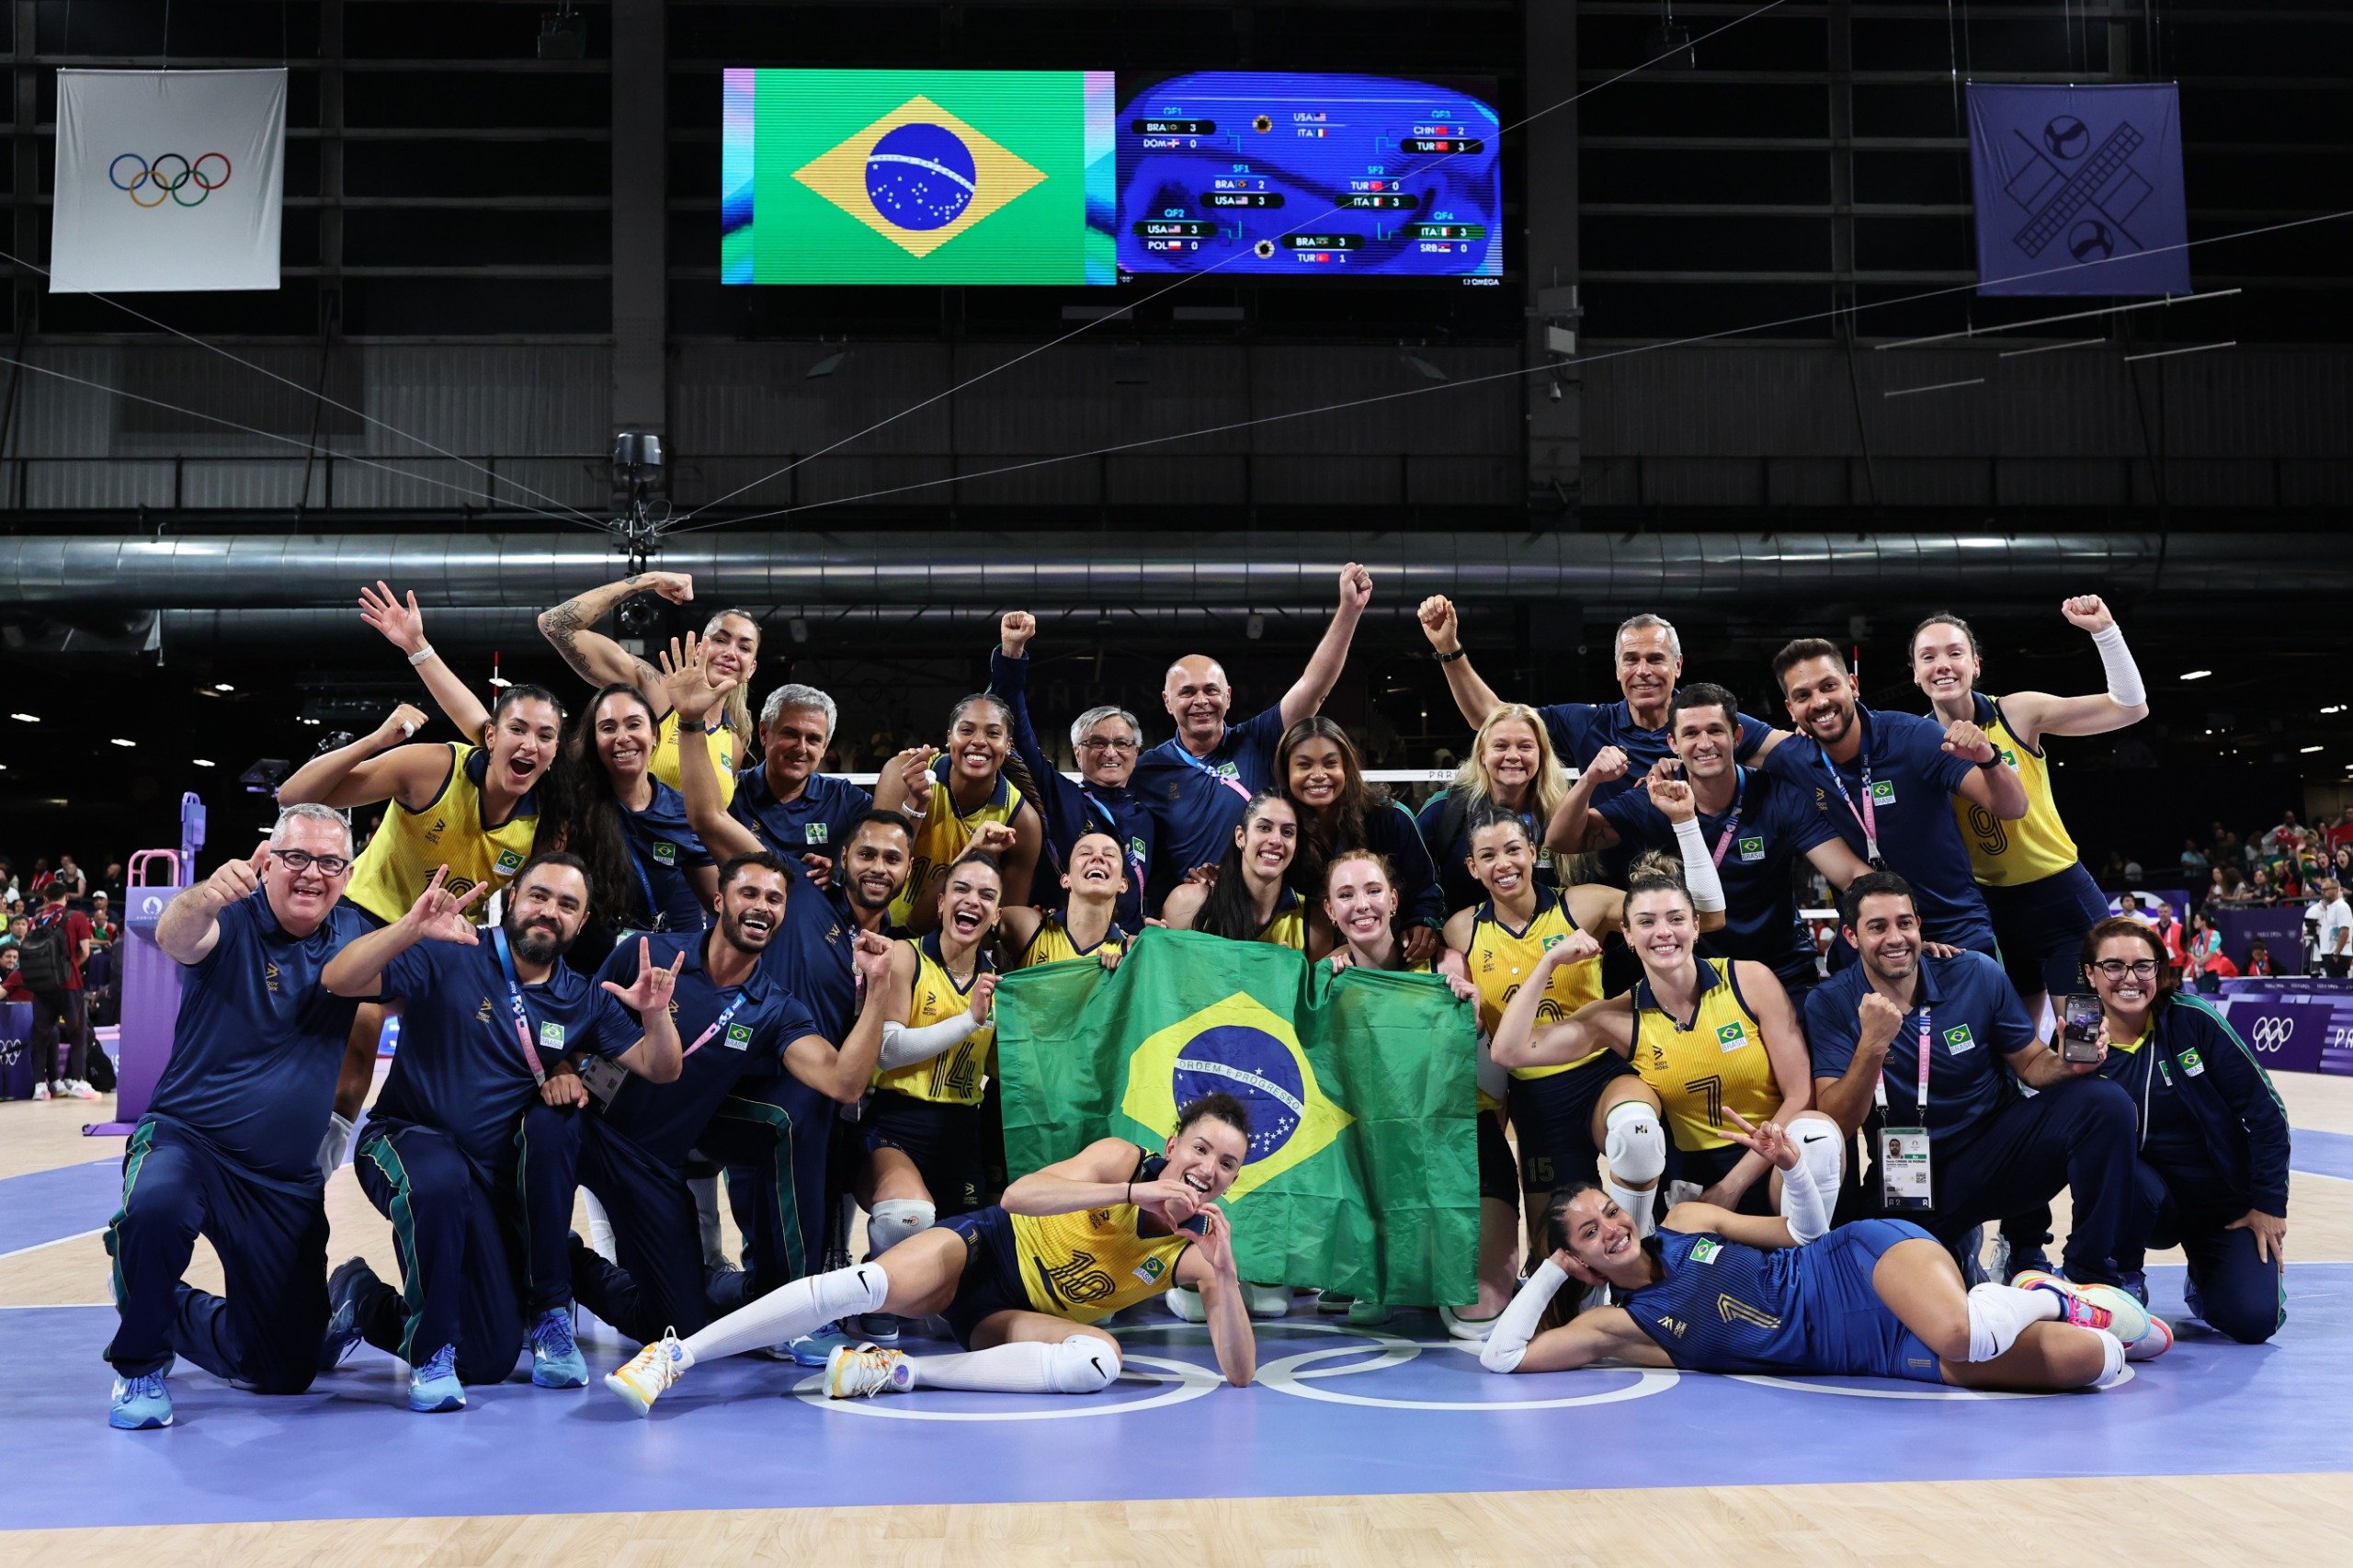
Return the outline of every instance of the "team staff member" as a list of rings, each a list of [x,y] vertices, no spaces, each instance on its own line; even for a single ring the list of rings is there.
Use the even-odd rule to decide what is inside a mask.
[[[1540,888],[1558,889],[1552,851],[1543,845],[1545,827],[1566,797],[1569,785],[1538,711],[1520,703],[1498,703],[1488,714],[1453,779],[1427,801],[1416,817],[1420,835],[1438,871],[1442,908],[1449,914],[1478,903],[1483,891],[1469,869],[1471,824],[1494,808],[1519,814],[1537,850],[1536,879]]]
[[[1248,1113],[1231,1096],[1211,1093],[1179,1109],[1178,1126],[1159,1155],[1118,1139],[1104,1139],[1007,1187],[1002,1205],[950,1220],[901,1244],[888,1256],[791,1285],[689,1336],[652,1345],[604,1381],[642,1415],[693,1366],[802,1335],[820,1324],[852,1313],[943,1314],[965,1353],[918,1359],[868,1345],[834,1351],[825,1386],[833,1398],[909,1391],[920,1386],[1003,1392],[1092,1393],[1108,1387],[1121,1369],[1120,1346],[1092,1321],[1180,1284],[1202,1292],[1219,1369],[1233,1386],[1247,1386],[1255,1376],[1256,1351],[1220,1199],[1237,1177],[1248,1150]]]
[[[1163,704],[1176,724],[1175,736],[1142,755],[1130,785],[1154,817],[1159,829],[1144,909],[1156,913],[1173,890],[1190,873],[1219,859],[1250,798],[1276,783],[1272,767],[1275,751],[1288,727],[1320,710],[1345,666],[1354,631],[1372,595],[1372,578],[1363,566],[1350,562],[1339,574],[1339,602],[1331,622],[1300,677],[1277,704],[1236,726],[1227,723],[1233,696],[1222,665],[1204,655],[1187,655],[1172,664],[1164,679]]]
[[[1113,703],[1090,709],[1073,722],[1070,739],[1082,779],[1074,784],[1057,769],[1038,738],[1028,707],[1029,644],[1036,633],[1036,620],[1026,611],[1012,611],[1001,618],[1000,642],[990,659],[990,691],[1004,700],[1011,714],[1014,748],[1039,794],[1033,802],[1042,817],[1046,845],[1055,865],[1067,870],[1075,841],[1086,833],[1104,832],[1120,846],[1126,874],[1115,917],[1121,927],[1131,932],[1142,929],[1144,890],[1159,831],[1153,816],[1129,787],[1142,746],[1137,716]]]
[[[1276,766],[1278,787],[1293,806],[1301,832],[1288,881],[1309,906],[1313,946],[1326,950],[1338,941],[1325,926],[1322,903],[1328,863],[1338,853],[1366,848],[1381,856],[1392,869],[1406,954],[1415,962],[1427,961],[1441,950],[1440,934],[1445,915],[1436,870],[1411,812],[1366,780],[1355,744],[1337,722],[1316,713],[1290,727],[1279,746]]]
[[[652,665],[590,628],[631,597],[651,591],[674,605],[693,600],[692,577],[686,574],[648,571],[589,591],[541,613],[537,621],[544,637],[579,676],[596,687],[619,683],[635,686],[652,704],[663,704],[662,676]],[[716,674],[732,681],[722,728],[710,746],[723,796],[733,798],[736,760],[752,750],[754,736],[747,700],[761,640],[758,624],[746,610],[729,608],[713,613],[701,631],[705,658]],[[656,778],[675,788],[680,787],[675,715],[665,707],[658,711],[659,729],[651,768]]]
[[[2074,1222],[2065,1253],[2066,1275],[2077,1282],[2115,1282],[2114,1253],[2125,1237],[2134,1206],[2132,1098],[2090,1062],[2069,1062],[2042,1044],[1998,964],[1972,950],[1924,959],[1920,920],[1910,887],[1893,873],[1873,872],[1856,880],[1840,896],[1841,925],[1861,960],[1816,988],[1805,1006],[1818,1104],[1851,1138],[1882,1097],[1892,1139],[1904,1128],[1927,1131],[1927,1210],[1887,1203],[1888,1187],[1921,1170],[1915,1158],[1891,1164],[1883,1148],[1875,1151],[1875,1208],[1916,1221],[1949,1246],[1976,1226],[2047,1202],[2063,1187],[2070,1189]],[[2018,1083],[2039,1092],[2021,1096]]]
[[[1304,903],[1286,880],[1297,852],[1299,827],[1297,811],[1286,798],[1270,789],[1250,798],[1212,876],[1208,881],[1191,881],[1171,892],[1164,907],[1165,923],[1172,929],[1199,931],[1233,940],[1267,942],[1322,957],[1312,946]]]
[[[169,1426],[174,1414],[164,1379],[176,1353],[216,1376],[264,1393],[301,1392],[312,1383],[328,1310],[324,1288],[327,1229],[317,1155],[357,1001],[332,995],[318,985],[320,971],[337,948],[369,929],[364,916],[338,902],[352,862],[348,826],[327,807],[288,807],[251,859],[230,861],[167,904],[155,926],[155,943],[188,972],[174,1028],[171,1059],[126,1149],[122,1202],[107,1233],[119,1326],[106,1354],[117,1372],[108,1423],[123,1430]],[[198,1234],[211,1240],[228,1281],[226,1300],[183,1282]]]
[[[695,1199],[688,1186],[688,1156],[744,1080],[783,1072],[837,1103],[856,1104],[872,1074],[881,1040],[881,989],[890,944],[871,935],[859,937],[856,960],[868,983],[858,1023],[836,1049],[763,958],[784,920],[791,875],[778,858],[764,853],[733,858],[721,871],[716,925],[707,933],[657,935],[647,950],[653,966],[678,965],[672,1021],[686,1047],[679,1078],[662,1085],[580,1063],[550,1074],[550,1093],[525,1111],[523,1139],[532,1281],[568,1279],[582,1304],[639,1343],[658,1339],[669,1324],[691,1333],[711,1315]],[[568,1233],[576,1186],[596,1194],[611,1222],[619,1260],[609,1263]],[[603,978],[618,985],[633,974],[637,957],[624,950],[606,964]],[[804,881],[798,896],[823,897]]]
[[[438,873],[461,901],[474,887],[504,886],[537,851],[544,824],[552,839],[555,812],[542,810],[542,789],[559,758],[563,709],[545,687],[518,684],[501,690],[481,743],[403,743],[423,727],[424,713],[404,703],[372,734],[307,762],[279,787],[280,806],[312,802],[345,810],[387,802],[384,820],[355,864],[344,896],[380,925],[398,921]],[[383,1010],[371,1003],[359,1008],[347,1051],[321,1165],[337,1166],[372,1079]]]
[[[2189,1267],[2185,1299],[2192,1314],[2240,1343],[2266,1342],[2285,1321],[2284,1257],[2290,1134],[2283,1107],[2267,1074],[2232,1026],[2212,1006],[2169,985],[2162,946],[2145,925],[2127,917],[2104,919],[2086,935],[2081,952],[2085,976],[2102,1004],[2102,1030],[2109,1053],[2101,1072],[2124,1086],[2140,1110],[2136,1177],[2147,1233],[2121,1241],[2117,1262],[2126,1288],[2145,1300],[2144,1249],[2181,1245]]]
[[[972,845],[975,834],[986,824],[1004,824],[1014,832],[1013,845],[1001,857],[1006,901],[1026,904],[1044,839],[1039,813],[1006,771],[1012,743],[1010,710],[999,697],[979,692],[959,700],[949,715],[946,752],[922,774],[904,767],[885,768],[878,779],[874,804],[880,809],[901,811],[915,823],[914,861],[907,888],[892,912],[895,922],[914,931],[936,930],[942,918],[939,903],[947,870]]]
[[[2006,823],[2026,815],[2029,799],[2018,776],[1972,720],[1939,722],[1907,714],[1870,711],[1859,703],[1858,686],[1837,647],[1823,639],[1792,640],[1777,653],[1772,667],[1802,740],[1778,751],[1768,765],[1803,790],[1824,790],[1831,822],[1863,863],[1896,873],[1911,885],[1928,939],[1993,956],[1996,939],[1953,816],[1956,799]]]
[[[329,1278],[331,1315],[321,1363],[332,1366],[361,1337],[410,1364],[410,1409],[429,1414],[463,1408],[463,1384],[504,1381],[529,1333],[537,1384],[578,1387],[586,1376],[564,1311],[544,1310],[528,1323],[516,1290],[529,1244],[516,1234],[517,1120],[544,1085],[548,1067],[570,1053],[594,1053],[662,1083],[677,1078],[681,1049],[668,1010],[677,971],[647,962],[651,943],[641,937],[635,984],[597,986],[560,962],[588,914],[586,872],[577,858],[559,851],[529,862],[514,880],[504,919],[484,942],[467,915],[483,886],[462,899],[449,893],[439,872],[400,921],[351,941],[324,969],[321,983],[338,997],[382,994],[405,1004],[402,1046],[355,1153],[361,1188],[393,1224],[404,1286],[397,1292],[357,1257]],[[647,1020],[641,1031],[623,1003]]]
[[[1931,616],[1915,629],[1910,648],[1914,678],[1941,722],[1972,721],[2018,776],[2029,803],[2025,816],[2006,822],[1972,801],[1956,798],[1953,807],[1963,846],[1987,906],[2003,964],[2030,1016],[2040,1017],[2045,997],[2074,989],[2084,935],[2108,914],[2107,899],[2084,867],[2053,801],[2044,738],[2106,733],[2141,722],[2149,711],[2140,674],[2111,613],[2097,596],[2065,599],[2061,611],[2070,623],[2090,633],[2109,679],[2107,692],[2066,698],[2032,690],[1989,698],[1976,689],[1983,669],[1977,640],[1966,621],[1950,615]]]
[[[1707,939],[1711,953],[1766,965],[1795,1000],[1819,979],[1814,944],[1797,914],[1792,863],[1802,855],[1838,887],[1869,869],[1838,835],[1828,815],[1826,801],[1767,770],[1744,767],[1733,759],[1736,701],[1727,689],[1704,682],[1680,687],[1672,705],[1670,769],[1690,783],[1697,803],[1698,845],[1683,846],[1677,827],[1651,804],[1646,790],[1616,790],[1597,811],[1588,804],[1593,792],[1629,771],[1629,758],[1615,747],[1603,750],[1570,790],[1550,835],[1554,848],[1565,855],[1625,843],[1647,849],[1703,853],[1711,860],[1725,894],[1724,926]]]
[[[794,860],[822,885],[830,873],[835,848],[854,820],[872,806],[872,796],[861,785],[819,771],[837,724],[837,706],[828,693],[796,682],[776,688],[763,705],[758,724],[763,760],[737,777],[732,803],[723,787],[717,788],[722,806],[739,823],[757,835],[766,849]],[[684,716],[674,727],[682,755],[686,747]],[[708,756],[715,751],[706,722],[704,750]],[[729,695],[740,687],[740,681],[726,686]]]
[[[1639,614],[1619,627],[1613,643],[1621,699],[1607,706],[1573,701],[1538,709],[1556,754],[1584,768],[1607,747],[1615,747],[1630,757],[1636,778],[1670,755],[1669,706],[1684,668],[1679,636],[1671,623],[1654,614]],[[1418,617],[1465,722],[1480,727],[1502,701],[1472,669],[1461,642],[1454,606],[1444,597],[1433,596],[1421,604]],[[1735,713],[1738,760],[1758,762],[1785,737],[1753,717]],[[1598,797],[1603,801],[1634,785],[1623,778]]]

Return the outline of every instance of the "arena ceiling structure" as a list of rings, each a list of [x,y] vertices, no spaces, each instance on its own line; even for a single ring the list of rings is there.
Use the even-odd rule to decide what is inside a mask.
[[[2353,131],[2342,113],[2353,13],[2325,0],[2243,5],[1748,0],[1336,0],[1330,4],[629,4],[19,0],[8,6],[7,340],[0,383],[0,805],[49,836],[138,831],[163,843],[183,789],[230,802],[250,764],[299,756],[413,695],[405,666],[357,619],[357,591],[380,576],[426,602],[432,636],[480,680],[556,676],[533,614],[644,554],[698,575],[699,604],[745,604],[764,621],[763,686],[789,672],[837,692],[857,749],[918,733],[981,673],[999,610],[1038,612],[1040,658],[1151,714],[1165,658],[1196,644],[1226,651],[1246,699],[1316,637],[1340,562],[1371,564],[1378,597],[1336,710],[1394,762],[1424,765],[1461,737],[1411,611],[1422,593],[1451,594],[1497,689],[1546,700],[1608,693],[1609,627],[1639,608],[1676,619],[1690,666],[1766,705],[1770,651],[1803,632],[1855,647],[1869,702],[1917,708],[1901,664],[1912,623],[1947,607],[1977,623],[1995,689],[2085,673],[2060,597],[2105,593],[2145,651],[2157,711],[2125,758],[2084,746],[2078,767],[2162,765],[2197,800],[2250,788],[2275,806],[2353,778]],[[1229,269],[1065,283],[728,282],[726,73],[949,67],[1174,78],[1188,73],[1312,71],[1458,84],[1495,110],[1497,271],[1471,277],[1272,277]],[[94,296],[48,287],[60,67],[284,67],[290,73],[281,284],[272,291]],[[1976,290],[1966,85],[2178,82],[2193,291],[2170,301],[1983,297]],[[659,468],[616,461],[622,432],[658,438]]]

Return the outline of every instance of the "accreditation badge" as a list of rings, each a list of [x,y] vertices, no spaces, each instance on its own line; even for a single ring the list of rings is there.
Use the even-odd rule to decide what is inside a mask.
[[[1914,1211],[1932,1209],[1931,1139],[1927,1128],[1884,1128],[1879,1136],[1878,1155],[1883,1206],[1889,1211]]]
[[[619,1063],[604,1057],[591,1053],[583,1055],[575,1069],[584,1087],[600,1107],[608,1107],[629,1074]]]

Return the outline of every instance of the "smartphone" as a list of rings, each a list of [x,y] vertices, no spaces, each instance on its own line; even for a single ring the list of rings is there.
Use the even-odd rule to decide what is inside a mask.
[[[2102,1018],[2102,1007],[2097,998],[2088,994],[2073,994],[2063,1000],[2061,1050],[2063,1060],[2069,1062],[2095,1062],[2101,1059],[2098,1038]]]
[[[1207,1234],[1208,1221],[1203,1212],[1197,1212],[1181,1224],[1178,1228],[1183,1231],[1188,1232],[1198,1236]]]

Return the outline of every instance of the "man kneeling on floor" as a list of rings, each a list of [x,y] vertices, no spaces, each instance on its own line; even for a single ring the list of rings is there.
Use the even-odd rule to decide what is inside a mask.
[[[835,1348],[825,1372],[826,1392],[836,1398],[930,1387],[1023,1393],[1095,1393],[1109,1386],[1121,1367],[1118,1341],[1092,1322],[1179,1284],[1200,1290],[1219,1368],[1230,1383],[1245,1387],[1255,1376],[1255,1343],[1219,1199],[1231,1187],[1247,1156],[1249,1128],[1245,1108],[1225,1094],[1208,1094],[1181,1108],[1176,1130],[1159,1155],[1114,1137],[1010,1184],[1000,1205],[961,1215],[915,1234],[867,1263],[793,1282],[688,1337],[657,1341],[604,1381],[642,1415],[657,1397],[698,1364],[787,1341],[848,1314],[884,1312],[907,1319],[942,1313],[965,1353],[920,1358],[868,1345]]]
[[[1556,1192],[1552,1212],[1553,1252],[1497,1321],[1481,1354],[1483,1366],[1498,1373],[1564,1370],[1604,1359],[1700,1371],[1877,1376],[1978,1389],[2039,1392],[2107,1387],[2123,1380],[2125,1362],[2158,1355],[2173,1342],[2170,1330],[2120,1289],[2028,1272],[2011,1286],[1988,1282],[1965,1290],[1956,1261],[1925,1229],[1901,1221],[1867,1220],[1827,1231],[1834,1183],[1810,1180],[1789,1134],[1770,1121],[1739,1137],[1786,1174],[1779,1217],[1749,1216],[1694,1201],[1677,1205],[1655,1237],[1640,1238],[1634,1221],[1592,1182],[1572,1182]],[[1619,1304],[1590,1310],[1541,1335],[1534,1330],[1554,1294],[1569,1279],[1608,1288]]]

